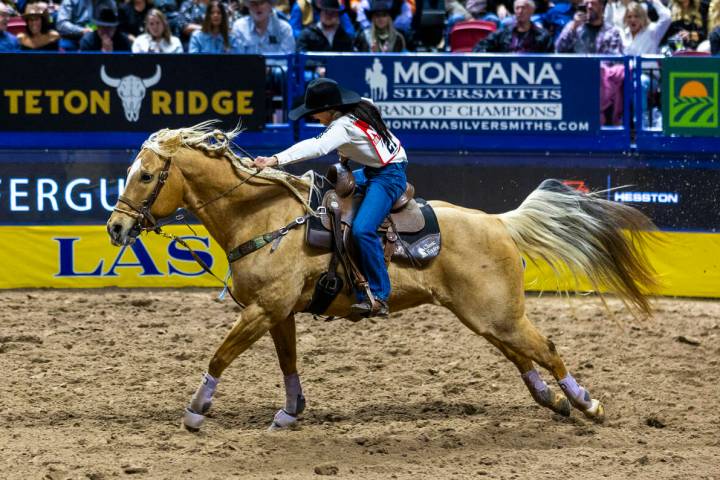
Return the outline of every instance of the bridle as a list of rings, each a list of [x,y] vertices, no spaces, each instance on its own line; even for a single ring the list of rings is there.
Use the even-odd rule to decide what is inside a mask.
[[[128,215],[137,221],[130,231],[128,235],[132,237],[136,237],[143,231],[154,231],[159,233],[160,226],[150,211],[154,203],[157,199],[168,178],[171,159],[170,157],[159,156],[165,162],[158,176],[158,180],[150,196],[139,204],[133,200],[123,195],[119,195],[118,200],[118,205],[121,203],[128,207],[130,210],[115,206],[114,211]]]

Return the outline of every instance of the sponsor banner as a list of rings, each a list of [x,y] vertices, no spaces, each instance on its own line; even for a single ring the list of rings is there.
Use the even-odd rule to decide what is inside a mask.
[[[212,119],[221,119],[223,128],[231,129],[241,121],[244,129],[262,130],[265,119],[265,59],[256,55],[152,55],[38,54],[21,56],[6,54],[0,56],[3,72],[0,82],[0,131],[93,131],[150,132],[165,128],[179,128]]]
[[[207,273],[195,262],[187,249],[177,243],[155,234],[143,235],[133,245],[121,248],[112,246],[104,226],[60,226],[8,227],[0,227],[0,241],[3,245],[3,260],[0,264],[0,288],[52,287],[57,288],[89,288],[113,286],[124,287],[140,287],[220,286],[219,282]],[[195,234],[186,227],[172,226],[164,228],[167,232],[181,236],[211,268],[218,277],[223,278],[227,270],[227,263],[224,252],[201,226],[194,227]]]
[[[633,205],[648,214],[662,229],[716,232],[720,223],[720,211],[717,207],[716,189],[720,182],[720,169],[607,168],[612,159],[596,158],[596,167],[537,165],[539,158],[522,158],[520,163],[510,157],[483,156],[477,163],[447,165],[448,157],[414,156],[412,151],[408,174],[419,195],[425,198],[443,200],[493,213],[499,213],[517,208],[524,198],[546,178],[557,178],[580,190],[591,191],[623,187],[607,194],[608,199]],[[6,155],[0,152],[0,225],[13,225],[104,224],[124,187],[128,167],[136,156],[134,151],[65,151],[51,152],[15,151]],[[297,174],[311,167],[323,172],[327,164],[315,163],[302,164],[289,168]],[[442,168],[442,181],[438,182],[438,168]]]
[[[720,136],[720,59],[711,57],[703,58],[674,57],[662,59],[662,93],[663,131],[665,135],[676,134],[699,136]]]
[[[104,226],[0,227],[0,242],[3,246],[3,260],[0,264],[0,288],[47,288],[148,287],[180,287],[184,286],[221,287],[217,280],[202,271],[185,248],[175,242],[154,234],[144,235],[132,246],[121,248],[111,246]],[[648,259],[661,276],[663,283],[661,294],[708,297],[720,297],[720,248],[720,234],[665,233],[663,243],[654,243],[648,254]],[[221,279],[227,270],[225,254],[202,227],[197,227],[193,234],[186,227],[166,227],[167,232],[182,236]],[[528,261],[525,279],[528,290],[573,289],[573,278],[566,274],[559,284],[549,267],[535,265]],[[589,285],[581,285],[580,289],[589,289]],[[285,246],[274,254],[279,256]],[[256,255],[269,254],[258,251]]]
[[[72,152],[17,152],[0,159],[0,225],[104,224],[117,201],[118,196],[124,189],[127,171],[135,156],[135,152],[121,151],[76,151]]]
[[[523,56],[499,57],[475,56],[414,56],[398,55],[364,56],[333,56],[326,59],[327,76],[373,100],[381,111],[390,128],[397,131],[430,132],[452,131],[476,134],[505,133],[513,135],[545,133],[566,135],[570,132],[587,133],[599,131],[599,62],[591,58],[563,58]]]

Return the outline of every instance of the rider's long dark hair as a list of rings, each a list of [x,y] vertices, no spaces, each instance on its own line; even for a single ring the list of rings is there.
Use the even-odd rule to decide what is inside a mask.
[[[385,144],[392,143],[391,135],[382,117],[380,112],[374,104],[364,99],[356,104],[342,107],[338,110],[345,114],[351,114],[369,125],[379,134]]]

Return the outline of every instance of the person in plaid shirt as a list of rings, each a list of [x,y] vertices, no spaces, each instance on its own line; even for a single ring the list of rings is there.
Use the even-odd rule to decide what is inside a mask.
[[[604,6],[601,0],[583,0],[572,21],[567,24],[558,38],[555,45],[557,53],[602,54],[623,54],[623,47],[621,31],[613,25],[604,22]]]

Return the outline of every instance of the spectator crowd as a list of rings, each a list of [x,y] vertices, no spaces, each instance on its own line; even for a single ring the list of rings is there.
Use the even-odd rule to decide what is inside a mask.
[[[720,0],[444,0],[445,17],[444,28],[428,45],[423,17],[433,5],[442,7],[442,0],[49,0],[0,0],[0,50],[86,51],[152,53],[224,53],[289,54],[297,51],[370,52],[437,51],[451,50],[451,38],[457,26],[478,20],[490,33],[475,44],[473,51],[500,53],[622,53],[634,55],[696,51],[720,54]],[[9,21],[21,19],[21,31],[9,32]]]

